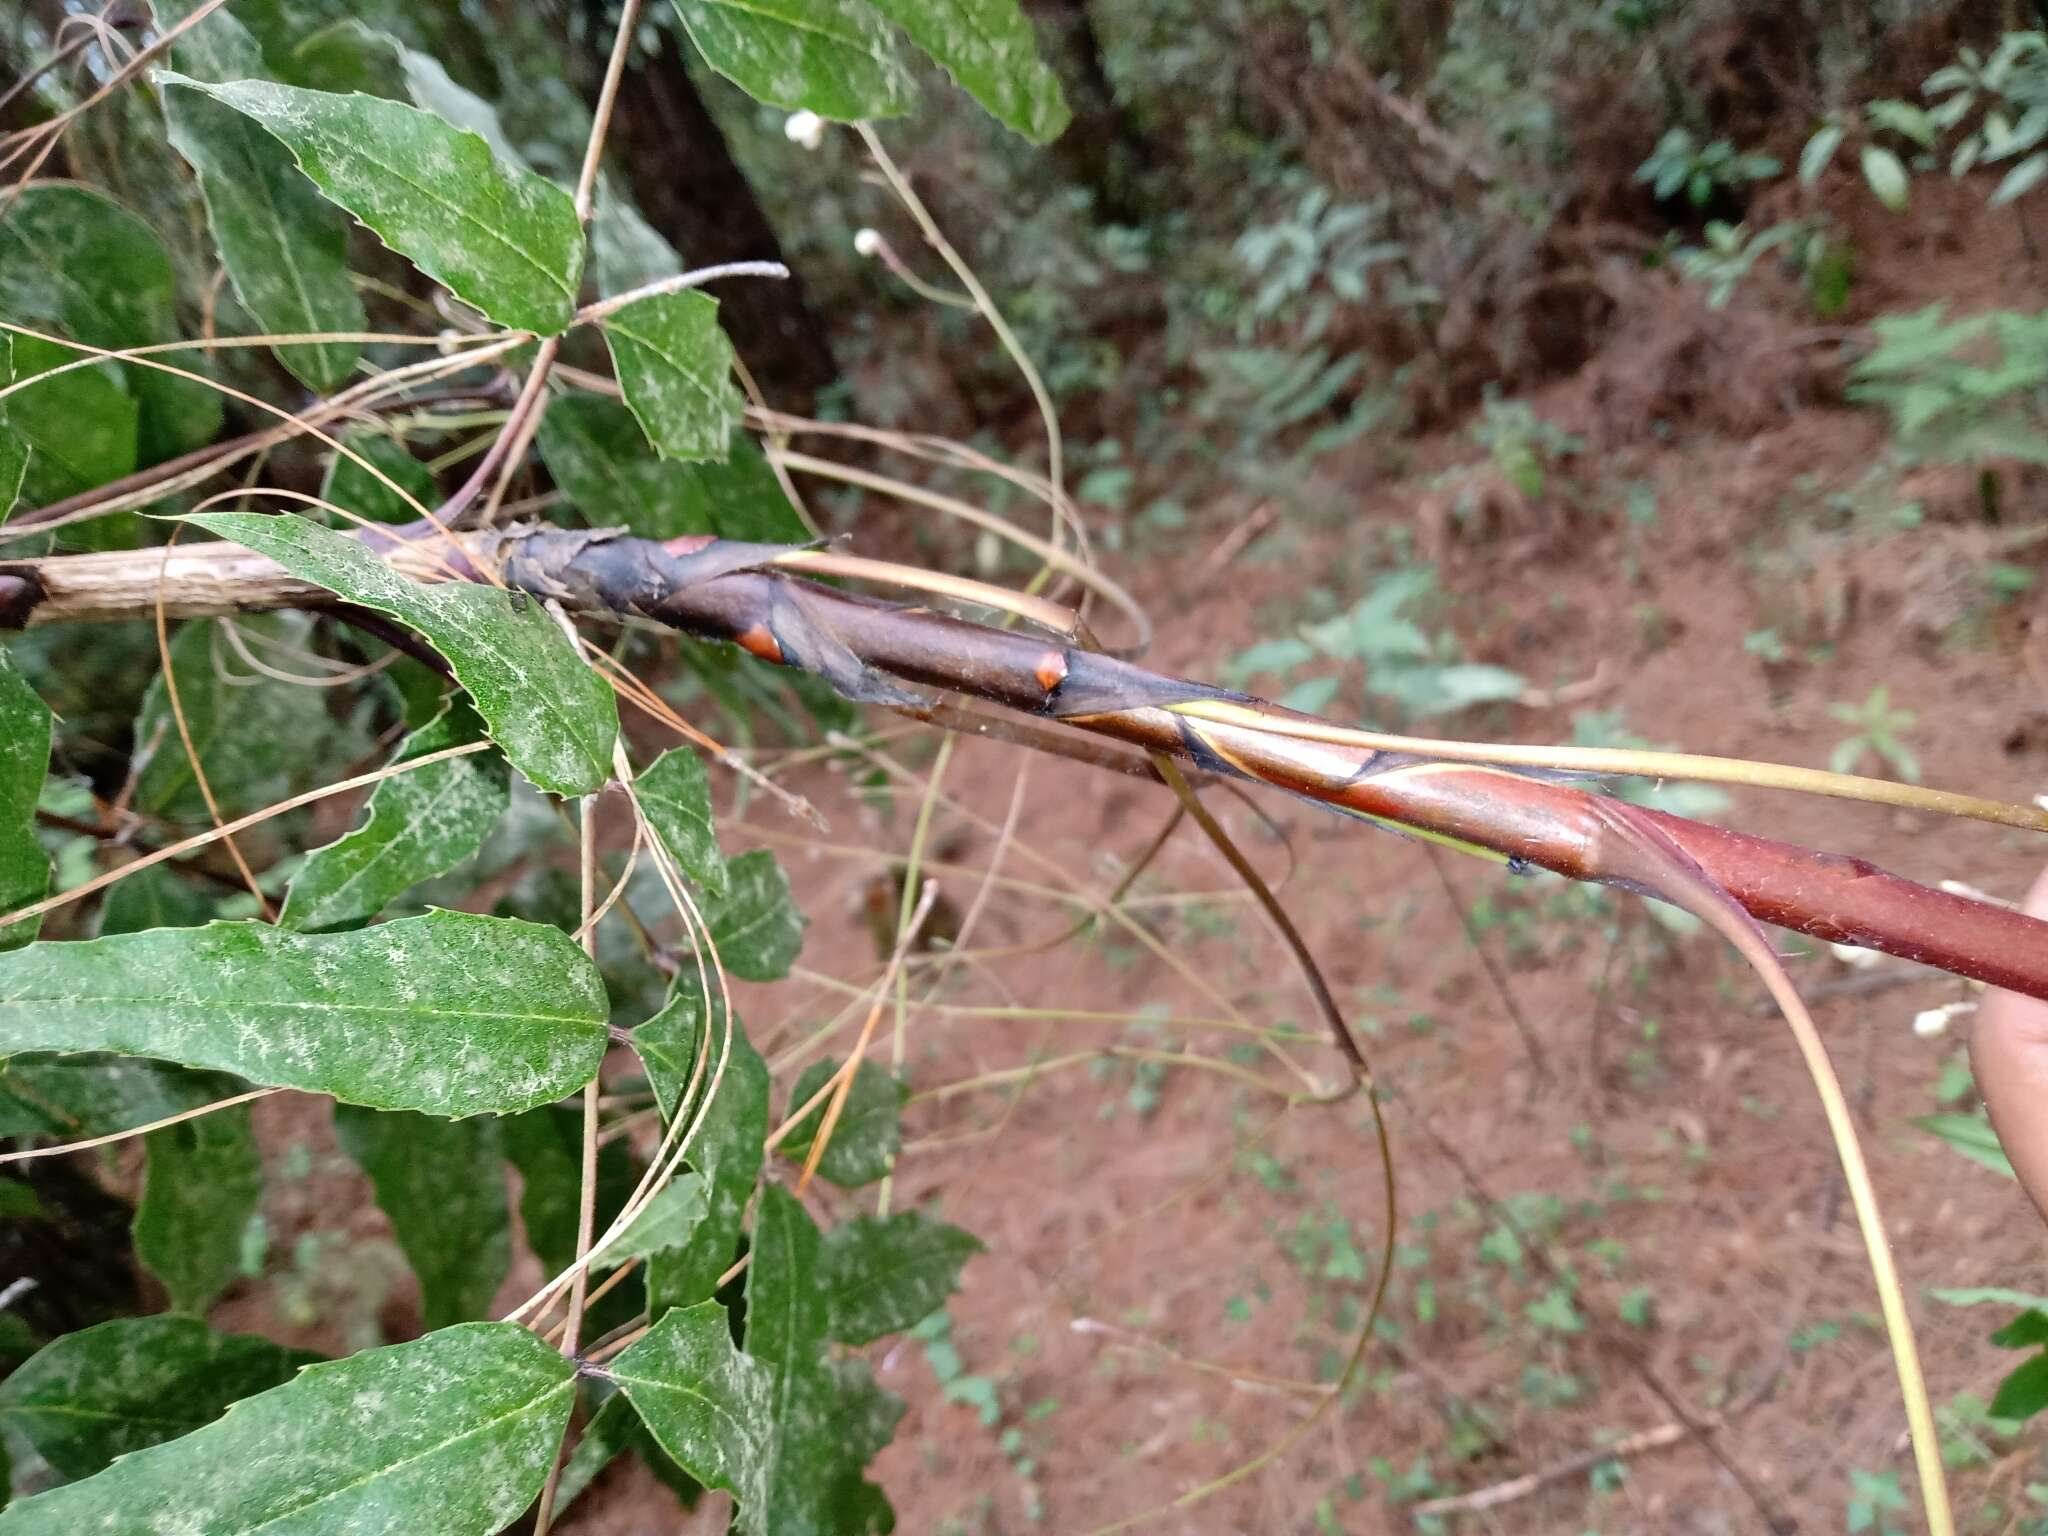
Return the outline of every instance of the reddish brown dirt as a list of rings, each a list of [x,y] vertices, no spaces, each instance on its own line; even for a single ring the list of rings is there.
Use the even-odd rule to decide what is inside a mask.
[[[1807,1532],[1840,1530],[1851,1469],[1913,1477],[1874,1295],[1811,1088],[1758,983],[1713,941],[1669,938],[1630,897],[1600,913],[1482,866],[1448,861],[1460,898],[1511,916],[1477,934],[1550,1066],[1540,1075],[1424,849],[1285,801],[1268,806],[1298,858],[1283,891],[1390,1092],[1402,1260],[1359,1386],[1287,1451],[1210,1497],[1176,1506],[1289,1436],[1358,1327],[1389,1220],[1364,1106],[1290,1108],[1241,1079],[1174,1065],[1141,1114],[1128,1061],[913,1104],[893,1199],[959,1220],[987,1241],[951,1308],[960,1360],[997,1389],[1000,1424],[944,1397],[919,1344],[894,1340],[870,1351],[880,1381],[910,1406],[877,1470],[908,1532],[1083,1531],[1150,1513],[1158,1531],[1379,1533],[1413,1529],[1382,1477],[1424,1472],[1430,1496],[1493,1485],[1673,1417],[1612,1346],[1619,1340],[1700,1417],[1728,1414],[1720,1452]],[[1441,538],[1444,621],[1474,656],[1514,665],[1540,687],[1603,675],[1597,699],[1644,738],[1703,751],[1820,764],[1845,732],[1828,710],[1887,684],[1930,782],[2020,800],[2048,788],[2048,582],[2000,608],[1973,584],[1991,549],[1965,475],[1884,473],[1881,423],[1792,393],[1733,434],[1621,430],[1532,516]],[[1025,1020],[914,1012],[903,1069],[918,1093],[1098,1044],[1191,1050],[1214,1062],[1240,1035],[1150,1023],[1153,1013],[1314,1025],[1303,986],[1216,854],[1183,829],[1127,908],[1159,952],[1116,929],[1043,952],[991,954],[945,984],[944,1002],[1045,1010]],[[1788,962],[1809,992],[1859,1116],[1938,1404],[1990,1392],[2014,1358],[1984,1342],[1997,1317],[1928,1300],[1929,1287],[1993,1285],[2048,1291],[2041,1229],[2014,1188],[1911,1127],[1960,1040],[1915,1038],[1914,1011],[1964,994],[1938,975],[1844,996],[1845,966],[1824,953]],[[1251,640],[1285,631],[1312,585],[1348,604],[1383,566],[1386,534],[1434,515],[1421,481],[1378,482],[1365,450],[1309,490],[1353,509],[1341,525],[1283,520],[1205,587],[1196,578],[1240,510],[1220,504],[1169,545],[1111,565],[1155,605],[1158,666],[1208,676]],[[959,746],[933,831],[948,896],[970,906],[1023,770],[1023,800],[1001,873],[1034,886],[1108,892],[1168,812],[1163,791],[985,744]],[[821,843],[765,804],[728,841],[775,846],[813,919],[804,966],[859,982],[876,970],[860,893],[909,842],[914,800],[881,811],[832,766],[795,780],[832,820]],[[1619,1481],[1579,1474],[1453,1526],[1491,1533],[1759,1531],[1763,1518],[1726,1468],[1690,1439],[1629,1461]],[[2016,896],[2044,855],[2020,833],[1846,805],[1738,794],[1731,823]],[[317,1123],[265,1106],[273,1147],[308,1140],[312,1174],[270,1214],[281,1237],[344,1226],[361,1253],[383,1228]],[[1548,1252],[1581,1286],[1561,1332],[1531,1321],[1549,1283],[1506,1257],[1482,1197],[1432,1144],[1423,1121],[1529,1219],[1554,1201]],[[571,1510],[561,1529],[594,1536],[697,1530],[642,1470],[618,1466]],[[1966,1529],[2002,1530],[2038,1475],[2036,1442],[1999,1443],[1952,1474]],[[785,1055],[842,1006],[836,994],[797,983],[747,992],[740,1011],[785,1084],[799,1063]],[[1866,274],[1889,308],[1938,290],[1985,261],[1934,236]],[[1075,910],[1034,890],[996,890],[970,944],[1000,951],[1060,934]],[[1591,426],[1631,361],[1610,353],[1533,403],[1567,425]],[[218,1319],[335,1347],[335,1328],[293,1330],[269,1287],[226,1302]],[[1571,710],[1511,708],[1458,726],[1532,741],[1570,737]],[[1271,871],[1289,857],[1238,805],[1219,801],[1230,827]],[[1742,646],[1761,627],[1822,658],[1767,664]],[[1971,297],[2036,306],[2016,244],[2003,289]],[[1633,525],[1619,511],[1631,483],[1655,491],[1656,520]],[[1451,439],[1422,449],[1424,463],[1472,462],[1479,451]],[[1921,526],[1896,532],[1884,514],[1907,499],[1924,503]],[[926,772],[932,741],[905,737],[900,760]],[[1335,1055],[1310,1046],[1297,1058],[1327,1080]],[[1285,1082],[1272,1060],[1254,1055],[1233,1069]],[[821,1191],[823,1218],[870,1200]],[[406,1330],[402,1285],[382,1321]]]

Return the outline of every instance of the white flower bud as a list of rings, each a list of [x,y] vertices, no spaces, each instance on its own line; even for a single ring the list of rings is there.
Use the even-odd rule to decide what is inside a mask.
[[[1885,964],[1886,956],[1880,952],[1855,946],[1832,943],[1827,947],[1839,962],[1856,969],[1866,969]]]
[[[864,258],[872,258],[878,255],[884,246],[883,238],[876,229],[864,227],[856,232],[853,239],[853,247],[856,253]]]
[[[788,139],[808,150],[817,150],[822,143],[826,126],[826,121],[813,111],[801,110],[789,116],[785,124],[785,134]]]
[[[1963,1000],[1920,1011],[1913,1017],[1912,1028],[1915,1035],[1921,1038],[1933,1038],[1945,1033],[1951,1021],[1955,1018],[1973,1011],[1977,1005],[1972,1000]]]

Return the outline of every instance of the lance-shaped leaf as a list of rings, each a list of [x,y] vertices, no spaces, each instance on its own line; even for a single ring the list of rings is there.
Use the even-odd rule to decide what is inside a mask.
[[[97,1475],[13,1505],[0,1515],[0,1536],[33,1536],[90,1531],[99,1536],[158,1536],[173,1531],[219,1536],[337,1536],[350,1531],[433,1531],[438,1536],[488,1536],[518,1516],[538,1492],[555,1457],[574,1399],[574,1365],[522,1327],[489,1323],[459,1326],[407,1343],[307,1367],[294,1380],[238,1403],[221,1419],[174,1441],[129,1455]]]
[[[654,1256],[648,1265],[650,1309],[658,1316],[663,1308],[708,1300],[736,1252],[745,1210],[761,1171],[769,1105],[769,1072],[735,1018],[731,1020],[724,1070],[689,1155],[690,1164],[704,1178],[707,1210],[682,1249]],[[672,1116],[692,1074],[698,1041],[708,1035],[713,1053],[705,1064],[704,1084],[707,1088],[728,1040],[728,1016],[721,1002],[714,1000],[706,1029],[707,1006],[693,970],[685,967],[669,1005],[634,1031],[634,1041],[665,1116]]]
[[[608,315],[603,324],[625,402],[660,455],[693,460],[722,457],[741,416],[740,398],[730,376],[735,354],[718,323],[718,302],[702,292],[687,290],[639,299]]]
[[[65,1482],[91,1477],[120,1457],[176,1438],[217,1420],[234,1402],[285,1383],[319,1356],[284,1348],[259,1337],[217,1334],[196,1318],[163,1315],[112,1320],[55,1339],[0,1384],[0,1424],[25,1438]]]
[[[863,0],[674,0],[676,10],[705,61],[757,100],[789,111],[808,109],[824,117],[846,122],[901,115],[915,99],[914,83],[897,59],[888,27]]]
[[[262,1197],[263,1167],[248,1104],[231,1106],[154,1132],[146,1138],[147,1175],[131,1229],[138,1257],[164,1283],[173,1310],[202,1314],[237,1275],[243,1234]],[[243,1085],[231,1083],[229,1094]]]
[[[346,267],[347,226],[340,212],[299,171],[284,144],[239,112],[190,88],[172,87],[163,94],[170,141],[196,173],[216,247],[241,302],[262,330],[276,335],[363,331],[366,317]],[[260,45],[234,17],[218,11],[181,39],[174,53],[180,70],[214,82],[262,73]],[[355,341],[327,341],[276,349],[279,360],[316,392],[329,392],[347,378],[361,350]]]
[[[369,1175],[379,1206],[391,1221],[394,1235],[420,1283],[423,1326],[430,1331],[485,1315],[510,1266],[510,1220],[499,1123],[489,1118],[454,1120],[411,1113],[386,1113],[344,1106],[336,1112],[336,1135],[346,1153]]]
[[[794,902],[787,875],[768,850],[757,848],[727,862],[728,885],[723,894],[705,902],[706,917],[721,963],[734,975],[748,980],[771,981],[784,977],[800,951],[807,920]]]
[[[339,434],[339,439],[351,452],[375,467],[383,479],[346,454],[336,453],[331,457],[320,492],[321,499],[361,518],[380,523],[399,524],[414,522],[439,502],[439,496],[432,472],[386,432],[356,425]]]
[[[97,191],[73,182],[32,183],[17,194],[0,224],[0,316],[94,347],[121,349],[179,340],[173,268],[161,241],[143,220]],[[222,420],[221,396],[205,384],[135,362],[117,365],[140,411],[137,451],[149,463],[195,448],[211,438]],[[204,355],[197,350],[155,359],[190,372],[204,372]],[[8,401],[18,412],[77,374],[25,391]],[[64,347],[57,358],[31,365],[26,357],[15,360],[24,375],[78,356]],[[39,449],[47,446],[40,437],[30,434]]]
[[[635,780],[634,787],[644,817],[660,842],[686,874],[711,893],[724,894],[728,888],[727,865],[717,844],[708,773],[700,757],[685,747],[666,751]]]
[[[521,1109],[560,1097],[591,1079],[606,1048],[608,1004],[602,982],[578,946],[559,929],[515,920],[439,911],[354,933],[307,936],[243,922],[144,932],[73,943],[38,943],[0,956],[0,1051],[111,1051],[236,1072],[257,1083],[327,1093],[348,1102],[454,1116]]]
[[[281,927],[318,930],[360,923],[376,915],[387,903],[413,885],[455,869],[477,851],[505,811],[509,798],[509,779],[503,759],[495,751],[450,758],[379,783],[371,795],[364,823],[338,840],[310,853],[291,883],[278,919]],[[482,721],[459,698],[439,717],[406,739],[396,759],[403,762],[483,739]]]
[[[824,1237],[821,1281],[827,1296],[831,1336],[847,1344],[861,1345],[918,1323],[940,1307],[958,1286],[960,1272],[971,1255],[985,1250],[981,1242],[965,1230],[909,1211],[886,1217],[859,1216],[835,1225]]]
[[[360,542],[302,519],[238,513],[199,514],[184,519],[276,560],[293,574],[416,629],[443,655],[514,766],[538,787],[562,795],[589,794],[608,780],[618,724],[615,700],[603,678],[584,663],[562,631],[538,604],[471,583],[418,584],[399,575]]]
[[[1038,57],[1033,32],[1015,0],[869,0],[877,10],[901,27],[916,45],[936,61],[995,118],[1033,142],[1043,144],[1057,137],[1071,117],[1057,78]]]
[[[2,648],[0,651],[0,915],[30,904],[46,895],[51,864],[36,835],[36,811],[50,765],[51,713]],[[0,925],[0,951],[32,941],[38,931],[39,918]]]
[[[874,1182],[889,1174],[901,1143],[900,1116],[908,1091],[901,1082],[869,1060],[860,1062],[830,1138],[817,1166],[819,1175],[848,1189]],[[795,1126],[781,1144],[782,1153],[798,1163],[805,1162],[833,1098],[830,1094]],[[789,1107],[793,1110],[809,1102],[838,1070],[838,1062],[828,1059],[811,1063],[799,1076],[791,1092]]]
[[[734,1492],[745,1514],[765,1499],[770,1456],[764,1438],[772,1412],[774,1381],[767,1366],[734,1348],[727,1310],[712,1300],[692,1306],[672,1309],[641,1339],[611,1362],[611,1375],[663,1450],[701,1484]]]
[[[202,92],[245,114],[282,141],[318,188],[434,279],[502,325],[546,334],[561,330],[573,316],[584,251],[582,230],[569,195],[534,173],[498,162],[483,139],[409,105],[362,95],[343,96],[256,80],[209,84],[165,72],[159,80]]]
[[[152,681],[133,729],[138,752],[144,756],[133,795],[133,806],[146,814],[184,823],[208,823],[211,814],[192,762],[195,753],[224,815],[241,815],[308,788],[331,761],[332,725],[320,692],[261,677],[236,660],[222,632],[222,620],[185,623],[171,642],[168,667],[186,730],[179,731],[163,672]],[[270,631],[284,638],[297,638],[307,627],[302,615],[233,620]]]
[[[771,1185],[764,1189],[757,1214],[747,1284],[746,1354],[768,1367],[774,1378],[773,1404],[767,1420],[765,1483],[751,1509],[741,1508],[742,1527],[757,1536],[809,1530],[857,1536],[893,1528],[893,1518],[879,1490],[862,1480],[861,1468],[889,1441],[903,1404],[876,1389],[863,1366],[850,1362],[833,1368],[822,1358],[827,1329],[826,1296],[819,1283],[819,1232],[799,1201],[787,1190]]]
[[[605,1246],[592,1265],[593,1271],[606,1271],[631,1260],[685,1248],[707,1212],[706,1185],[700,1174],[688,1173],[675,1177],[657,1193],[619,1236]]]

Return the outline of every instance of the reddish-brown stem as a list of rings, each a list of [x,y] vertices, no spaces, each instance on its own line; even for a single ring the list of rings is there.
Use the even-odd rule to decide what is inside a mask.
[[[763,659],[813,670],[854,698],[884,704],[918,703],[899,682],[963,694],[1189,761],[1202,771],[1237,776],[1583,880],[1635,887],[1595,793],[1567,782],[1471,765],[1432,763],[1176,713],[1171,704],[1219,696],[1220,691],[1080,649],[1062,638],[989,628],[925,610],[898,607],[749,566],[776,553],[704,539],[656,542],[542,531],[466,537],[482,568],[501,568],[508,583],[582,607],[651,618],[697,635],[732,640]],[[1650,811],[1648,818],[1753,916],[1817,939],[1872,948],[2048,1000],[2048,922],[1905,880],[1868,862]],[[154,552],[140,551],[128,563],[105,555],[0,563],[0,627],[115,615],[153,595]],[[223,580],[194,580],[190,602],[172,589],[171,612],[194,613],[281,606],[333,606],[334,599],[239,550],[222,548]],[[1289,712],[1259,704],[1276,721]]]

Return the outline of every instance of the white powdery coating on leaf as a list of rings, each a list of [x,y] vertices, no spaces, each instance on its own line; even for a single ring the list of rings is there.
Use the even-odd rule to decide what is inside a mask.
[[[895,58],[888,26],[859,0],[676,0],[676,8],[704,60],[760,101],[787,110],[809,109],[824,117],[845,122],[901,114],[914,98],[914,84]]]
[[[325,1092],[350,1102],[448,1115],[514,1111],[556,1098],[587,1081],[604,1052],[608,1003],[594,968],[563,932],[543,925],[451,912],[436,912],[355,933],[308,937],[248,923],[216,923],[197,929],[162,929],[77,943],[33,945],[0,958],[0,1051],[112,1051],[237,1072],[259,1083]]]

